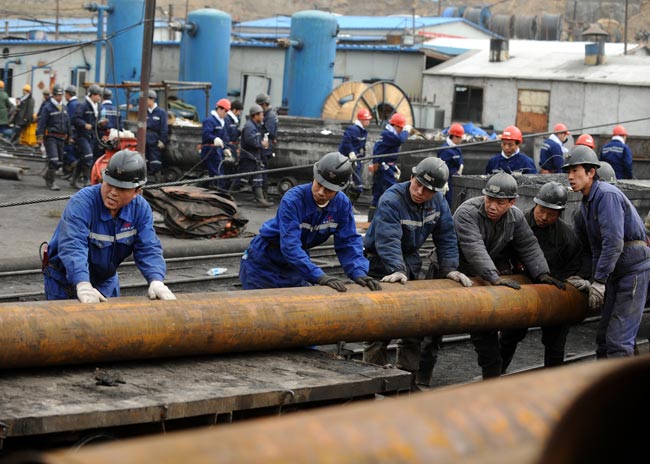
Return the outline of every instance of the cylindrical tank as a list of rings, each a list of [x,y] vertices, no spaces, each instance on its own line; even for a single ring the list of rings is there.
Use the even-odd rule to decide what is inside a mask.
[[[231,16],[225,12],[213,9],[199,9],[188,14],[187,25],[183,32],[180,47],[180,59],[179,80],[190,82],[211,82],[212,86],[210,90],[210,105],[227,96],[228,75],[230,54]],[[205,96],[203,91],[198,90],[186,91],[179,95],[185,102],[195,106],[201,120],[207,117],[205,105]]]
[[[335,15],[319,11],[304,11],[292,15],[290,39],[291,45],[288,62],[285,69],[288,74],[287,85],[287,92],[288,114],[292,116],[320,117],[323,105],[333,87],[334,65],[336,50],[336,37],[338,30],[338,25]]]
[[[141,66],[142,58],[145,5],[144,0],[109,0],[108,4],[112,9],[107,15],[107,35],[109,44],[106,49],[106,55],[105,82],[111,84],[119,84],[125,81],[139,81],[141,77]],[[113,102],[120,105],[126,103],[126,94],[123,90],[115,89],[113,93]]]

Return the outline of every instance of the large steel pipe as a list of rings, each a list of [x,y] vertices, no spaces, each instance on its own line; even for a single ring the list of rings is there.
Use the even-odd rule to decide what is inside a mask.
[[[349,286],[347,293],[340,293],[326,287],[316,287],[178,295],[178,301],[153,301],[135,297],[111,299],[106,303],[83,305],[74,300],[0,304],[0,368],[82,363],[291,348],[309,345],[427,335],[432,333],[449,334],[488,329],[574,323],[584,319],[587,310],[586,297],[572,287],[564,291],[548,285],[524,285],[517,291],[506,287],[478,286],[467,288],[448,280],[409,282],[406,286],[385,284],[382,292],[371,292],[356,285]]]
[[[646,453],[645,426],[632,427],[635,418],[646,418],[650,409],[647,394],[650,384],[650,357],[646,356],[632,360],[599,361],[519,375],[379,402],[368,402],[275,418],[269,418],[214,428],[89,447],[73,452],[55,452],[43,456],[40,462],[51,464],[156,463],[285,463],[517,463],[572,464],[578,462],[638,462]]]

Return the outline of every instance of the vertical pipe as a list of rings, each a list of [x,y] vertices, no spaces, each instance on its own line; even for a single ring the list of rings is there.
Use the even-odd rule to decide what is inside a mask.
[[[143,33],[143,43],[141,67],[140,91],[137,131],[137,151],[144,156],[146,141],[147,100],[151,70],[151,60],[153,35],[155,16],[155,0],[145,0],[145,15]]]
[[[104,26],[104,8],[98,8],[97,40],[96,45],[95,75],[94,81],[98,83],[101,82],[100,75],[101,62],[102,48],[103,32]]]
[[[625,0],[625,5],[624,26],[624,55],[627,55],[628,30],[628,0]]]

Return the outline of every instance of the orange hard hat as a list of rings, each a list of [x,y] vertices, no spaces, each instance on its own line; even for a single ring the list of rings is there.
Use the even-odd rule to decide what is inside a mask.
[[[371,120],[372,116],[369,110],[364,108],[362,108],[358,110],[357,115],[357,119],[360,120]]]
[[[569,133],[569,131],[566,125],[562,123],[559,123],[555,125],[553,131],[555,133]]]
[[[595,143],[593,137],[589,134],[581,134],[576,141],[576,145],[583,145],[587,146],[593,150],[595,149]]]
[[[501,140],[510,140],[515,141],[519,143],[523,142],[522,134],[519,128],[513,125],[511,126],[507,126],[503,131],[501,136]]]
[[[4,81],[0,80],[0,89],[3,89],[5,86]]]
[[[451,135],[462,137],[465,133],[464,129],[462,125],[458,123],[452,123],[448,130],[448,134]]]
[[[628,133],[624,126],[620,125],[618,125],[614,127],[613,131],[613,135],[626,136],[628,135]]]
[[[221,98],[223,99],[218,100],[216,104],[217,109],[219,107],[223,108],[228,111],[231,109],[231,104],[229,100],[225,98]]]
[[[403,128],[405,126],[406,122],[406,118],[402,115],[400,113],[396,113],[390,118],[389,123],[393,126],[399,127]]]

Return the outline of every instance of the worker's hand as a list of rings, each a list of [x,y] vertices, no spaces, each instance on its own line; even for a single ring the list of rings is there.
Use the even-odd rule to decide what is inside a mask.
[[[327,274],[323,274],[322,276],[318,278],[317,283],[322,286],[328,286],[340,292],[346,292],[347,290],[344,281],[336,277],[332,276],[328,276]]]
[[[269,148],[270,143],[269,143],[268,139],[264,139],[261,141],[261,145],[263,149],[265,149]]]
[[[377,163],[373,163],[368,165],[368,171],[372,174],[379,169],[379,164]]]
[[[378,291],[382,289],[380,283],[375,279],[371,277],[366,275],[367,276],[356,277],[355,282],[360,286],[369,288],[372,291]]]
[[[491,285],[500,286],[506,286],[516,290],[520,290],[520,284],[515,281],[510,279],[505,279],[500,277]]]
[[[86,281],[87,282],[79,282],[76,286],[77,297],[81,303],[85,303],[89,304],[93,303],[106,302],[107,300],[98,290],[93,287],[91,283]]]
[[[225,147],[224,146],[223,140],[221,138],[217,137],[215,137],[213,141],[213,143],[216,147],[221,148]]]
[[[548,274],[542,274],[542,275],[538,277],[539,284],[540,283],[552,285],[553,285],[562,290],[566,290],[566,285],[562,281],[555,278]]]
[[[410,134],[412,133],[413,129],[413,127],[412,126],[407,124],[403,128],[403,130]]]
[[[350,152],[348,155],[348,157],[351,162],[355,162],[357,160],[357,156],[356,156],[355,152]]]
[[[232,153],[231,149],[227,148],[223,150],[224,158],[224,162],[228,164],[231,163],[235,163],[235,160],[232,154]]]
[[[599,309],[603,305],[605,298],[605,291],[606,289],[605,284],[595,281],[590,285],[589,294],[589,305],[590,309],[595,310]]]
[[[84,126],[86,130],[90,130],[92,129],[92,125],[88,123],[86,123],[85,126]]]
[[[381,280],[381,282],[391,282],[389,283],[399,282],[402,284],[406,284],[408,280],[408,277],[403,273],[398,271],[388,275],[384,276]]]
[[[158,149],[163,150],[165,147],[165,143],[161,140],[160,139],[157,143],[157,145]]]
[[[582,277],[576,276],[571,276],[566,279],[566,282],[572,285],[576,288],[581,291],[589,291],[591,285],[589,281],[581,278]]]
[[[458,271],[450,271],[446,276],[448,279],[461,283],[462,286],[467,287],[471,287],[473,284],[471,280],[464,274]]]
[[[399,181],[401,176],[401,170],[395,164],[394,168],[395,166],[394,178],[395,176],[396,181]]]
[[[150,283],[148,291],[148,295],[150,299],[169,300],[176,300],[175,296],[169,288],[161,281],[154,280]]]
[[[44,140],[43,136],[39,136],[41,135],[37,136],[37,142],[40,146],[41,145],[43,144],[43,140]]]
[[[464,164],[461,164],[457,172],[457,175],[462,176],[463,168],[464,170]]]

